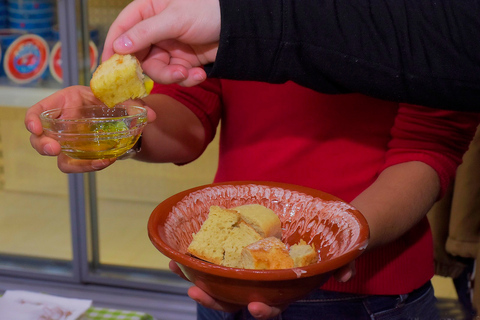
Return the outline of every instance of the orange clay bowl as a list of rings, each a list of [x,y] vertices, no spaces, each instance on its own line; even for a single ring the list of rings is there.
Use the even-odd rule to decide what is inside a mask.
[[[248,182],[242,181],[205,185],[181,192],[165,200],[154,209],[148,222],[148,231],[150,239],[154,245],[161,253],[175,261],[190,281],[216,299],[240,305],[246,305],[250,302],[257,301],[272,305],[286,304],[301,299],[314,289],[322,286],[328,279],[334,270],[347,264],[360,255],[366,248],[369,237],[369,230],[366,220],[360,212],[347,203],[329,194],[309,188],[287,184],[267,182]],[[228,208],[251,203],[261,204],[275,211],[281,220],[283,232],[283,241],[291,245],[302,239],[310,244],[314,244],[318,251],[319,262],[305,267],[277,270],[256,270],[225,267],[202,261],[186,254],[188,246],[192,240],[192,234],[197,232],[207,217],[210,206],[217,205]]]

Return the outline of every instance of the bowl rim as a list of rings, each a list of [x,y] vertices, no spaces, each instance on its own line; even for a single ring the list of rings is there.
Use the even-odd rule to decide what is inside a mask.
[[[87,105],[71,107],[57,108],[46,110],[42,112],[39,116],[42,121],[55,122],[66,122],[64,123],[73,122],[111,122],[115,121],[119,119],[140,118],[147,118],[147,107],[140,105],[125,105],[119,104],[115,106],[110,108],[104,105],[98,104],[93,104],[91,105]],[[72,110],[75,109],[94,108],[95,107],[99,107],[111,109],[118,108],[123,108],[130,107],[135,108],[141,110],[141,112],[137,114],[131,115],[111,117],[98,117],[75,119],[61,119],[48,117],[48,115],[52,113],[70,109]]]
[[[178,193],[162,201],[152,212],[147,223],[148,235],[153,245],[162,253],[179,264],[192,269],[212,275],[241,280],[273,281],[284,280],[289,280],[306,277],[310,277],[331,272],[340,267],[349,263],[359,256],[366,248],[369,242],[370,232],[367,221],[363,215],[355,208],[349,211],[359,222],[361,227],[358,238],[353,245],[351,250],[331,259],[303,267],[287,269],[271,270],[259,270],[227,267],[209,263],[176,251],[161,239],[158,227],[158,223],[161,218],[163,212],[170,212],[176,203],[192,192],[211,187],[227,185],[239,186],[242,185],[260,185],[270,187],[277,187],[293,191],[304,193],[311,196],[327,200],[333,200],[346,202],[339,198],[325,192],[307,187],[292,184],[267,181],[230,181],[201,185]]]

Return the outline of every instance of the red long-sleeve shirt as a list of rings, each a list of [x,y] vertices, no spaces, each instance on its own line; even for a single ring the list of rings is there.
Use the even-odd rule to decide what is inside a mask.
[[[422,161],[434,168],[440,177],[442,191],[451,182],[479,122],[479,115],[432,109],[384,101],[357,94],[329,95],[318,93],[290,82],[280,85],[261,83],[211,79],[199,86],[190,88],[155,85],[152,93],[165,93],[183,103],[197,115],[204,125],[208,144],[214,137],[217,126],[221,120],[219,164],[215,182],[240,180],[275,181],[307,186],[330,193],[347,201],[352,200],[374,182],[380,172],[388,166],[409,161]],[[372,250],[359,257],[356,262],[357,275],[348,283],[339,283],[332,279],[324,285],[323,289],[366,294],[403,294],[421,286],[433,276],[433,251],[430,230],[426,218],[400,238],[387,246]]]

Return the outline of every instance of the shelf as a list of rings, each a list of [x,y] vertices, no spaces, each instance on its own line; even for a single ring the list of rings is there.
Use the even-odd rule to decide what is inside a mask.
[[[25,87],[5,86],[0,84],[0,105],[5,106],[12,107],[16,107],[27,108],[60,89],[61,88],[54,88],[32,87]]]

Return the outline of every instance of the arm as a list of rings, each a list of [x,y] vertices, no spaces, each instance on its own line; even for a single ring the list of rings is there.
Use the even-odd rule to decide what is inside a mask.
[[[357,207],[366,217],[371,229],[371,241],[368,248],[373,248],[397,239],[423,218],[435,202],[443,195],[454,180],[456,170],[462,161],[463,154],[467,151],[480,120],[480,115],[473,113],[467,113],[439,110],[405,104],[401,104],[392,130],[384,165],[375,181],[352,201],[353,205]]]
[[[203,125],[194,113],[184,105],[178,101],[166,95],[158,94],[153,94],[143,99],[146,105],[155,111],[157,116],[155,121],[146,126],[143,132],[142,145],[141,151],[136,155],[135,159],[150,162],[163,162],[184,163],[192,161],[198,157],[203,151],[205,137]]]
[[[440,181],[436,172],[433,168],[422,162],[414,161],[399,164],[389,167],[383,171],[372,185],[365,190],[351,202],[365,217],[369,224],[371,237],[369,244],[369,249],[386,244],[400,237],[422,219],[437,199],[440,189]]]

